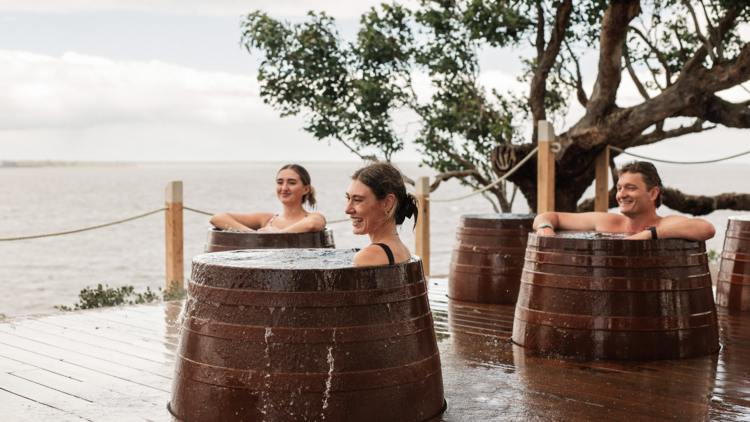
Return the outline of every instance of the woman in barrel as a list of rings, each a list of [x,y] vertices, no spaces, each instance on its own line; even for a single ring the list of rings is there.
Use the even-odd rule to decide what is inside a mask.
[[[358,251],[354,257],[354,264],[363,266],[392,265],[408,261],[411,257],[410,251],[399,238],[397,227],[413,215],[416,224],[418,213],[417,207],[418,201],[414,195],[407,193],[401,172],[388,162],[370,164],[356,171],[352,177],[350,186],[346,193],[347,202],[345,212],[352,219],[353,233],[359,235],[367,234],[372,244]]]
[[[310,174],[302,166],[295,164],[289,164],[282,167],[276,177],[276,191],[277,197],[283,206],[283,212],[276,214],[264,212],[258,212],[246,214],[230,213],[222,213],[212,216],[209,223],[222,230],[233,230],[245,232],[274,232],[297,233],[321,231],[325,229],[326,221],[322,214],[307,212],[302,205],[307,204],[311,209],[316,206],[315,191],[311,184]]]

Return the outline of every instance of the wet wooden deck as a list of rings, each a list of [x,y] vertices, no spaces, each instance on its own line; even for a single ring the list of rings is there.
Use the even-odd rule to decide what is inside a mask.
[[[722,349],[718,354],[694,359],[645,363],[631,362],[587,362],[553,359],[527,353],[510,342],[513,306],[484,306],[448,300],[446,279],[432,279],[430,294],[440,349],[448,411],[436,421],[461,422],[518,420],[523,421],[657,421],[670,420],[693,421],[750,421],[750,313],[731,312],[719,309]],[[172,367],[179,334],[175,321],[181,310],[181,302],[158,304],[8,319],[0,324],[0,421],[170,421],[166,406],[170,395]]]

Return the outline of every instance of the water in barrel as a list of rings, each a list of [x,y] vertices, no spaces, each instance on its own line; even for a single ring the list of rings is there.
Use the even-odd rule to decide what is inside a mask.
[[[205,253],[248,249],[273,249],[296,248],[335,248],[332,230],[327,229],[318,232],[298,233],[258,232],[225,231],[214,228],[209,228],[204,250]]]
[[[515,304],[518,296],[528,234],[533,231],[534,214],[479,214],[475,215],[462,215],[456,231],[456,240],[454,244],[449,273],[449,297],[455,300],[495,304]]]
[[[717,316],[712,294],[712,286],[704,242],[693,242],[680,239],[624,240],[624,236],[563,232],[553,237],[529,235],[521,287],[516,308],[512,338],[513,343],[544,354],[597,359],[654,360],[696,357],[716,352],[719,348]]]
[[[177,419],[194,422],[247,421],[323,421],[393,422],[427,421],[444,411],[443,385],[439,355],[421,262],[417,257],[401,264],[373,267],[355,267],[352,263],[353,251],[317,249],[285,249],[281,250],[246,250],[199,255],[193,261],[193,271],[182,321],[182,329],[176,359],[170,410]]]
[[[720,306],[743,311],[750,310],[750,216],[729,218],[717,281],[716,304]]]

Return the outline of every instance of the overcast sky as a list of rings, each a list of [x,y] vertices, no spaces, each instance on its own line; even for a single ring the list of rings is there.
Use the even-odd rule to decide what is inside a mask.
[[[301,129],[303,122],[299,117],[282,119],[272,108],[262,103],[256,79],[258,60],[239,47],[241,15],[260,9],[277,18],[300,22],[311,6],[337,18],[342,35],[348,39],[356,33],[360,14],[379,2],[367,0],[324,0],[313,2],[294,0],[159,0],[0,0],[0,160],[166,161],[351,161],[356,158],[341,145],[317,141]],[[637,149],[641,154],[680,160],[691,160],[721,157],[749,149],[748,132],[723,128]],[[481,79],[486,87],[519,92],[528,88],[515,80],[522,67],[518,55],[530,54],[529,50],[492,50],[481,52]],[[626,75],[617,102],[625,107],[642,101]],[[585,56],[583,66],[586,89],[590,93],[595,78],[596,56]],[[396,161],[419,161],[419,155],[409,142],[405,151],[395,156]],[[750,98],[750,94],[738,88],[721,94],[729,100],[742,101]],[[575,103],[566,121],[570,124],[578,120],[584,111]],[[405,126],[410,116],[398,116],[397,123]],[[744,40],[750,39],[750,31],[744,28]]]

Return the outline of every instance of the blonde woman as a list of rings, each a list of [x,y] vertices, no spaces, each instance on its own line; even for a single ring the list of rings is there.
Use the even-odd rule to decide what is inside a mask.
[[[311,184],[310,174],[302,166],[295,164],[289,164],[282,167],[276,175],[276,194],[283,207],[283,211],[277,214],[262,212],[258,212],[246,214],[230,213],[220,213],[211,217],[210,223],[221,230],[233,230],[245,232],[274,232],[297,233],[323,231],[327,222],[322,214],[307,211],[302,207],[305,203],[312,209],[316,206],[315,191]]]

